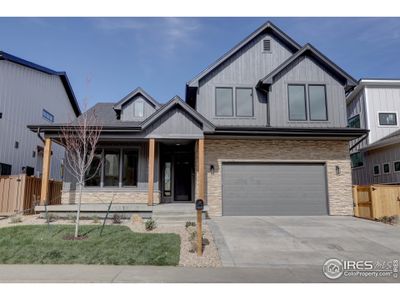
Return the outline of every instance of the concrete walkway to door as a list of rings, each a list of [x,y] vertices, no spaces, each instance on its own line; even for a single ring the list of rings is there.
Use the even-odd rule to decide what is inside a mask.
[[[221,217],[208,220],[224,266],[251,267],[309,267],[321,266],[328,258],[363,260],[384,261],[400,259],[400,226],[393,226],[352,217],[336,217],[332,216],[314,217],[294,217]]]

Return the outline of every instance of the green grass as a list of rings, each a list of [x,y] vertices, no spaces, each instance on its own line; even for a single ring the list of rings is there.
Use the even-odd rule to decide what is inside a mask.
[[[30,226],[14,226],[0,229],[0,264],[101,264],[124,265],[175,265],[179,264],[180,248],[180,237],[175,234],[134,233],[126,226],[109,225],[105,227],[101,238],[99,234],[101,226],[80,226],[80,235],[88,235],[87,240],[63,240],[64,236],[74,234],[74,225],[50,225],[50,232],[45,225],[32,225]]]

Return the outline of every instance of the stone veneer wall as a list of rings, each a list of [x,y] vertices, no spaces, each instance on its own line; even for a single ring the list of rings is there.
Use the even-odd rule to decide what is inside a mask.
[[[147,197],[148,193],[145,191],[124,191],[123,189],[107,190],[103,190],[98,189],[94,190],[87,189],[82,192],[82,203],[109,203],[113,198],[113,203],[146,204],[148,199]],[[62,190],[62,204],[76,204],[79,194],[79,193],[75,191]],[[160,203],[160,192],[154,192],[154,204]]]
[[[288,162],[292,161],[303,162],[322,162],[326,163],[327,169],[327,179],[329,203],[329,211],[330,215],[353,215],[353,205],[351,183],[351,172],[348,142],[344,141],[297,140],[227,140],[223,139],[219,140],[205,139],[206,200],[209,207],[209,216],[222,216],[222,199],[221,170],[222,162],[247,161],[270,162]],[[341,171],[341,175],[336,175],[336,166],[340,167]],[[214,165],[214,174],[210,174],[210,165]],[[196,179],[196,191],[198,183]]]

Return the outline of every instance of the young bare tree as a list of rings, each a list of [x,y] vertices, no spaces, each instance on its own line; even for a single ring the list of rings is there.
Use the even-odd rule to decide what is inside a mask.
[[[86,181],[89,180],[95,176],[99,170],[102,164],[102,160],[98,161],[96,166],[95,166],[91,166],[96,155],[96,149],[102,129],[102,127],[94,110],[90,110],[83,113],[77,119],[62,127],[61,130],[60,139],[65,149],[65,159],[69,173],[74,177],[77,182],[79,193],[77,207],[75,234],[75,238],[78,238],[82,194],[82,190]],[[93,174],[88,174],[89,170],[93,171],[93,167],[95,168]]]

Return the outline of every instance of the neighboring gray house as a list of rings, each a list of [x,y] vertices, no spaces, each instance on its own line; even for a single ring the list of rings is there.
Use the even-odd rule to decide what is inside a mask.
[[[302,46],[268,21],[194,78],[187,83],[185,102],[177,96],[165,104],[160,104],[140,87],[116,103],[98,103],[87,113],[96,113],[103,125],[96,161],[104,160],[104,167],[87,183],[83,193],[83,203],[104,208],[111,198],[124,211],[132,210],[152,212],[154,205],[165,203],[190,203],[199,198],[204,199],[210,216],[237,215],[352,215],[351,171],[348,143],[362,136],[367,130],[347,127],[345,94],[357,85],[354,79],[311,45]],[[46,139],[57,140],[62,124],[28,126],[34,131],[39,130]],[[65,183],[63,194],[63,205],[76,203],[75,187]]]
[[[36,123],[51,124],[57,122],[65,122],[78,116],[80,111],[67,77],[64,72],[57,72],[16,57],[7,53],[0,51],[0,175],[11,175],[25,173],[32,175],[41,176],[43,153],[43,144],[38,135],[27,128],[28,124]],[[52,159],[51,178],[61,179],[62,168],[61,166],[64,155],[64,149],[58,145],[54,145]]]
[[[391,184],[400,183],[400,126],[399,122],[400,104],[400,80],[394,79],[361,79],[358,85],[354,90],[347,98],[347,110],[349,127],[368,129],[370,133],[365,137],[357,141],[353,141],[351,145],[351,151],[353,182],[355,184],[363,185],[377,183]]]

